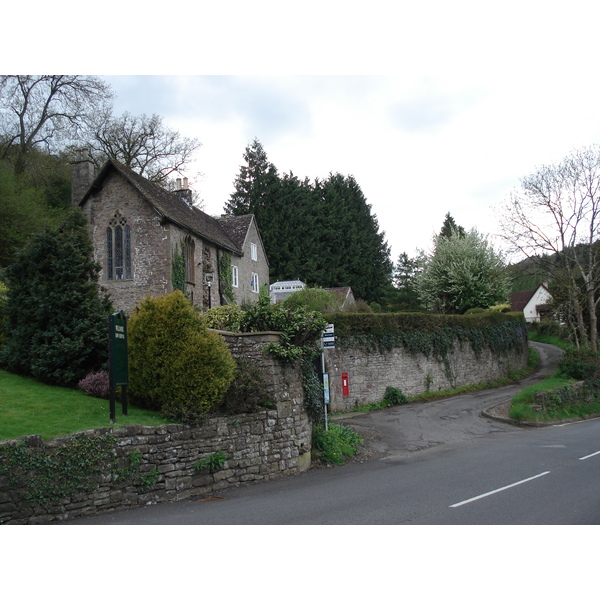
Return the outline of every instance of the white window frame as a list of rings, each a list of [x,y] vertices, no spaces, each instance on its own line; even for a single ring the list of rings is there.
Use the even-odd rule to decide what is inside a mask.
[[[239,275],[238,266],[236,265],[232,265],[232,287],[237,288],[239,287]]]
[[[252,273],[251,287],[253,292],[258,294],[259,292],[259,281],[258,274],[256,273]]]
[[[251,249],[251,258],[253,261],[257,261],[258,260],[257,249],[257,244],[253,243],[252,242],[250,247]]]

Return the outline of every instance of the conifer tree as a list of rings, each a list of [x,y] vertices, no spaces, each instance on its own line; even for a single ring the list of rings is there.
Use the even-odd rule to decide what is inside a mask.
[[[102,368],[107,359],[109,302],[100,297],[97,277],[100,267],[91,260],[92,247],[88,234],[86,221],[81,211],[72,211],[60,228],[46,231],[33,239],[17,256],[5,273],[8,289],[8,296],[5,307],[8,338],[0,356],[0,363],[10,371],[31,376],[46,383],[72,386],[91,371]]]

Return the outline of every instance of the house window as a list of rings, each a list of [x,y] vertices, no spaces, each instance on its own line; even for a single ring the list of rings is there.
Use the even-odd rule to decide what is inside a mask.
[[[193,239],[189,236],[185,238],[184,244],[186,281],[189,283],[195,284],[195,243]]]
[[[251,287],[253,292],[258,293],[259,291],[259,283],[258,274],[254,273],[252,273]]]
[[[238,266],[233,265],[232,268],[232,286],[236,288],[239,288]]]
[[[117,212],[109,223],[106,232],[106,280],[115,280],[132,279],[131,258],[131,231],[127,223],[126,219]]]
[[[257,254],[257,246],[255,243],[251,243],[251,259],[255,261],[259,260],[258,259]]]

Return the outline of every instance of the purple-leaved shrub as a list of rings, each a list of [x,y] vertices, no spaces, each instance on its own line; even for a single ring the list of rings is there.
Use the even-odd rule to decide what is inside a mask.
[[[100,398],[109,398],[110,389],[109,384],[109,375],[107,371],[99,371],[97,372],[93,372],[89,374],[78,383],[78,388],[85,392],[88,395]]]

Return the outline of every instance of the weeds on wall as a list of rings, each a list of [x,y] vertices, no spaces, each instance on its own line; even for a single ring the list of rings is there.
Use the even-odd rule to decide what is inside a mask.
[[[134,450],[129,454],[127,467],[119,466],[119,461],[116,455],[116,437],[110,434],[92,436],[80,435],[53,451],[46,445],[30,446],[24,441],[17,444],[7,444],[0,447],[0,474],[6,477],[12,488],[23,490],[22,502],[26,505],[33,503],[48,505],[80,493],[89,493],[98,487],[101,477],[108,476],[118,481],[127,480],[138,480],[143,490],[154,484],[159,473],[156,469],[148,473],[140,473],[142,459],[141,454]]]

